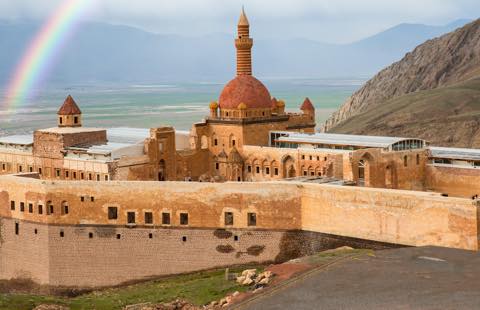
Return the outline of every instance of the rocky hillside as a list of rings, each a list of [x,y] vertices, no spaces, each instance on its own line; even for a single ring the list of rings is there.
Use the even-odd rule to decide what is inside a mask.
[[[411,137],[417,137],[425,139],[433,145],[459,147],[480,148],[480,78],[466,81],[450,86],[429,90],[421,91],[391,99],[384,102],[380,105],[369,108],[351,117],[346,121],[334,127],[331,131],[338,133],[360,134],[394,136]]]
[[[404,58],[381,71],[348,99],[326,122],[323,126],[322,131],[331,131],[338,132],[337,127],[344,123],[353,121],[351,118],[368,110],[372,113],[376,113],[374,108],[383,105],[388,101],[405,95],[426,90],[430,90],[455,84],[475,78],[480,76],[480,19],[452,32],[435,39],[429,40],[415,48],[412,52],[406,54]],[[351,131],[370,133],[366,128],[361,128],[362,124],[347,126]],[[434,105],[435,101],[430,103]]]

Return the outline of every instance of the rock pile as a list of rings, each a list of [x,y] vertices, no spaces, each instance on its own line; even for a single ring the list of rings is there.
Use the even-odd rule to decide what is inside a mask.
[[[274,274],[270,271],[266,271],[258,274],[257,273],[256,269],[248,269],[243,271],[241,275],[237,277],[236,282],[242,285],[246,286],[255,285],[255,288],[263,287],[269,284],[273,275]]]

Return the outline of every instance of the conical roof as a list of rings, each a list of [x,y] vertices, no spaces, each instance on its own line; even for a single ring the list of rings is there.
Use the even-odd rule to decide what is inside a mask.
[[[243,7],[242,6],[242,10],[239,20],[238,25],[241,26],[249,26],[249,22],[246,15]]]
[[[60,108],[57,113],[59,115],[73,115],[80,114],[82,113],[80,109],[74,100],[71,95],[68,95],[63,104]]]
[[[307,96],[304,101],[300,108],[300,110],[315,110],[315,109],[309,98]]]

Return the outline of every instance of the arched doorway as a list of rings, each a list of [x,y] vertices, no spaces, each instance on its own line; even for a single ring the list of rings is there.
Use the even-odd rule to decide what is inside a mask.
[[[296,177],[295,163],[293,158],[289,155],[288,155],[283,158],[282,159],[282,174],[283,178],[291,178]]]
[[[370,154],[366,153],[361,158],[358,163],[358,177],[357,182],[358,186],[364,186],[368,187],[372,186],[372,173],[371,168],[373,160],[373,158]]]
[[[165,160],[163,159],[161,159],[159,163],[158,177],[158,181],[165,181],[166,177],[166,171]]]

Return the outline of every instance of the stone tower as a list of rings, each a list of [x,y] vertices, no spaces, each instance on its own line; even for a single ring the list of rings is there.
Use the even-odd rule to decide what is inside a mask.
[[[71,95],[68,95],[63,104],[57,112],[58,116],[58,127],[82,127],[81,111]]]
[[[244,75],[252,75],[252,62],[251,49],[253,45],[253,39],[249,37],[249,22],[242,7],[242,10],[238,24],[237,28],[238,36],[235,40],[236,51],[237,55],[237,76]]]

